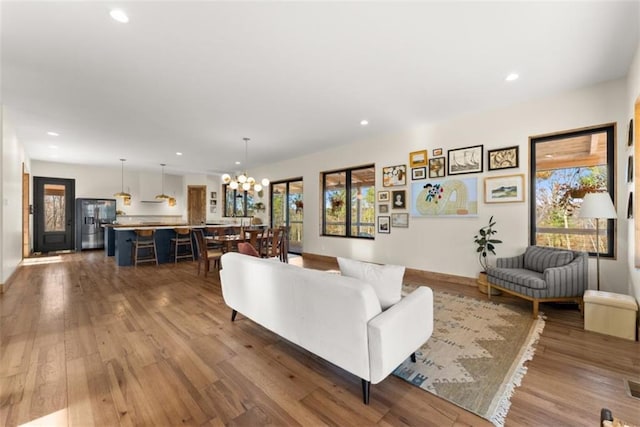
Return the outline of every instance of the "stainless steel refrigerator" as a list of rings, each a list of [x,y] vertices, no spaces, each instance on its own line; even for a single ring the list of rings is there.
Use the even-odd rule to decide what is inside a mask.
[[[112,224],[116,219],[116,199],[100,199],[78,198],[76,202],[76,251],[88,249],[104,248],[104,231],[103,224]]]

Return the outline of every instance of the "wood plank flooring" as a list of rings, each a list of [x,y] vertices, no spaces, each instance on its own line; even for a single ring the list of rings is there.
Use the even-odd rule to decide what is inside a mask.
[[[0,298],[0,426],[16,426],[31,422],[49,426],[72,426],[273,425],[488,426],[488,422],[393,376],[372,387],[371,405],[361,404],[360,380],[240,316],[236,322],[230,323],[230,310],[223,304],[217,275],[196,276],[196,263],[186,262],[158,266],[118,267],[99,250],[55,257],[56,262],[22,266],[8,289]],[[626,396],[623,379],[640,380],[640,343],[583,331],[579,312],[572,306],[542,304],[541,309],[549,319],[522,386],[514,393],[507,426],[598,426],[600,407],[608,407],[622,419],[640,421],[640,400]],[[474,287],[440,283],[425,283],[433,288],[485,299]],[[297,258],[291,262],[328,270],[336,265]],[[513,297],[495,297],[497,301],[528,305]]]

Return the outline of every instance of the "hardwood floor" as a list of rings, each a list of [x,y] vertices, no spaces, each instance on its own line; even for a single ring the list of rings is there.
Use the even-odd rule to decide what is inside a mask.
[[[47,257],[36,259],[42,263],[21,267],[7,291],[0,296],[0,426],[14,426],[34,421],[42,425],[99,426],[124,425],[277,425],[486,426],[490,423],[393,376],[372,387],[371,405],[361,404],[360,380],[240,316],[236,323],[230,323],[230,311],[223,303],[216,273],[198,277],[193,261],[156,266],[118,267],[100,251],[59,256],[50,264]],[[542,304],[540,309],[548,315],[546,327],[522,384],[513,395],[507,426],[598,426],[600,407],[610,408],[616,416],[637,423],[640,418],[640,400],[627,397],[622,379],[640,380],[640,343],[583,331],[579,313],[574,307]],[[485,299],[474,287],[430,282],[432,288]],[[337,266],[317,261],[304,263],[310,268],[328,269]],[[524,305],[529,303],[510,297],[493,297],[498,301]],[[290,261],[302,265],[302,257]]]

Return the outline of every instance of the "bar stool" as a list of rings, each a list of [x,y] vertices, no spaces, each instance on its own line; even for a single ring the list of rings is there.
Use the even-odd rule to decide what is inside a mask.
[[[155,262],[156,266],[158,263],[156,245],[154,237],[155,231],[152,229],[136,229],[134,231],[136,235],[136,239],[132,241],[133,248],[132,253],[134,266],[138,266],[138,263],[151,262]]]
[[[174,228],[176,235],[175,237],[171,239],[171,247],[173,248],[174,256],[174,262],[177,263],[179,259],[187,258],[191,258],[191,260],[195,261],[195,254],[193,248],[191,234],[191,230],[188,228]],[[179,254],[180,247],[183,247],[184,251],[182,254]]]

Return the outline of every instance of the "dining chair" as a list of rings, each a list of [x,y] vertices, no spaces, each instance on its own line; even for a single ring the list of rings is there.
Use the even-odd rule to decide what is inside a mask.
[[[224,246],[224,243],[214,240],[215,238],[224,234],[224,229],[221,227],[206,227],[205,229],[206,245],[207,249],[223,250]]]
[[[204,276],[206,277],[210,269],[212,261],[216,270],[220,270],[220,259],[223,253],[221,250],[207,248],[205,241],[204,231],[201,229],[194,229],[193,231],[196,238],[196,245],[198,256],[198,268],[197,273],[199,276],[200,272],[201,264],[204,264]]]

